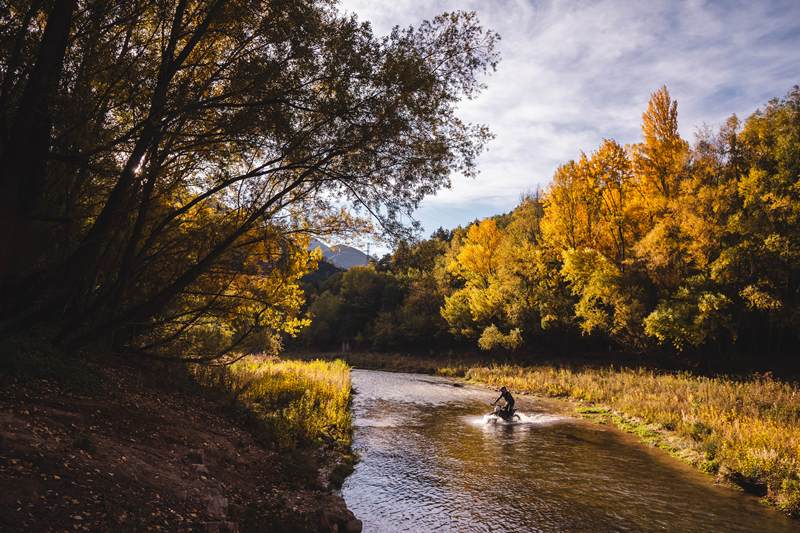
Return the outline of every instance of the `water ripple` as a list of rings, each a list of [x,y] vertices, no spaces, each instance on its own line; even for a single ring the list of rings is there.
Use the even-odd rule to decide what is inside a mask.
[[[496,393],[474,387],[453,387],[451,381],[427,376],[354,371],[353,380],[358,392],[354,400],[354,447],[362,457],[354,473],[346,481],[342,492],[349,506],[364,523],[364,532],[429,531],[485,532],[528,531],[534,532],[677,531],[775,532],[794,531],[796,524],[759,505],[756,500],[712,484],[707,477],[651,452],[620,433],[549,412],[544,406],[527,398],[517,400],[523,415],[518,423],[486,423],[484,415]]]

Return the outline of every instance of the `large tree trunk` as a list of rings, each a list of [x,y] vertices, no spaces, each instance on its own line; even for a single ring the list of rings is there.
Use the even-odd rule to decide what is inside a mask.
[[[28,273],[48,244],[46,224],[37,221],[37,217],[46,217],[46,213],[41,213],[46,183],[46,169],[51,140],[52,125],[50,104],[60,82],[70,29],[76,5],[75,0],[59,0],[52,3],[35,65],[28,79],[5,139],[0,164],[0,265],[0,291],[8,296],[16,279],[21,275]]]

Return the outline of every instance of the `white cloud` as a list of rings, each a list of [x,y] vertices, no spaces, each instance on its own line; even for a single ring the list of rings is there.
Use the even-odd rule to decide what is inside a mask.
[[[371,22],[376,33],[385,34],[395,25],[413,25],[447,10],[475,10],[485,26],[501,34],[500,50],[503,57],[496,73],[487,79],[488,88],[479,98],[462,104],[462,116],[469,121],[488,124],[497,137],[478,161],[481,173],[475,181],[455,175],[452,188],[427,199],[417,214],[428,232],[441,225],[452,227],[489,214],[510,210],[518,201],[520,193],[548,183],[557,165],[596,148],[603,138],[612,137],[623,143],[638,142],[640,118],[651,92],[666,83],[678,103],[682,135],[691,140],[697,127],[705,123],[715,125],[734,112],[743,118],[774,96],[780,96],[800,80],[800,3],[794,0],[761,2],[737,1],[615,1],[431,0],[344,0],[341,8]]]

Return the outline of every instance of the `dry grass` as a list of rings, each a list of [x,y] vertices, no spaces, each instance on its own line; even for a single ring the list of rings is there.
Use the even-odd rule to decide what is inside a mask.
[[[487,360],[476,356],[438,357],[429,357],[397,353],[363,352],[311,352],[309,353],[292,353],[285,356],[293,359],[306,360],[320,359],[328,360],[341,359],[347,362],[351,367],[375,370],[436,374],[454,377],[462,377],[468,368],[478,365],[486,364]]]
[[[424,372],[456,377],[495,387],[505,385],[514,391],[577,400],[583,404],[576,409],[580,414],[604,421],[609,421],[703,470],[716,475],[764,497],[772,504],[793,516],[800,516],[800,386],[765,375],[744,379],[725,376],[703,377],[684,372],[663,372],[658,370],[591,366],[571,368],[550,364],[501,364],[482,362],[474,358],[421,358],[399,354],[354,353],[343,356],[355,367],[401,371]]]
[[[346,445],[350,445],[351,431],[350,400],[351,396],[350,367],[342,360],[326,361],[321,360],[301,361],[252,356],[227,367],[210,368],[204,367],[194,369],[200,383],[229,391],[240,405],[256,417],[273,441],[280,447],[289,448],[303,442],[327,440]]]
[[[658,373],[651,370],[616,369],[612,368],[575,370],[545,366],[498,365],[473,367],[466,370],[465,377],[470,380],[495,386],[504,385],[521,392],[573,398],[595,406],[602,406],[640,422],[639,428],[649,425],[652,429],[673,432],[683,439],[684,446],[699,451],[701,460],[693,462],[700,468],[720,475],[764,496],[777,507],[796,516],[800,513],[800,388],[794,384],[777,381],[766,375],[745,380],[722,377],[706,378],[684,373]]]

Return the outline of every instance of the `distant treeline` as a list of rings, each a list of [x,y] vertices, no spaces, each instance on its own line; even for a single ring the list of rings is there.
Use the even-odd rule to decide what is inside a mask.
[[[712,354],[796,353],[800,330],[800,87],[794,87],[784,99],[774,99],[743,122],[733,115],[716,131],[703,127],[692,146],[678,134],[677,104],[664,87],[653,94],[643,117],[641,143],[623,146],[608,138],[593,152],[559,166],[547,191],[526,196],[512,212],[449,231],[439,229],[431,238],[414,243],[403,242],[376,264],[317,278],[307,283],[312,321],[301,340],[311,346],[335,346],[348,341],[352,348],[425,350],[468,343],[484,350],[519,350],[537,347],[576,347],[644,352],[659,349]]]

